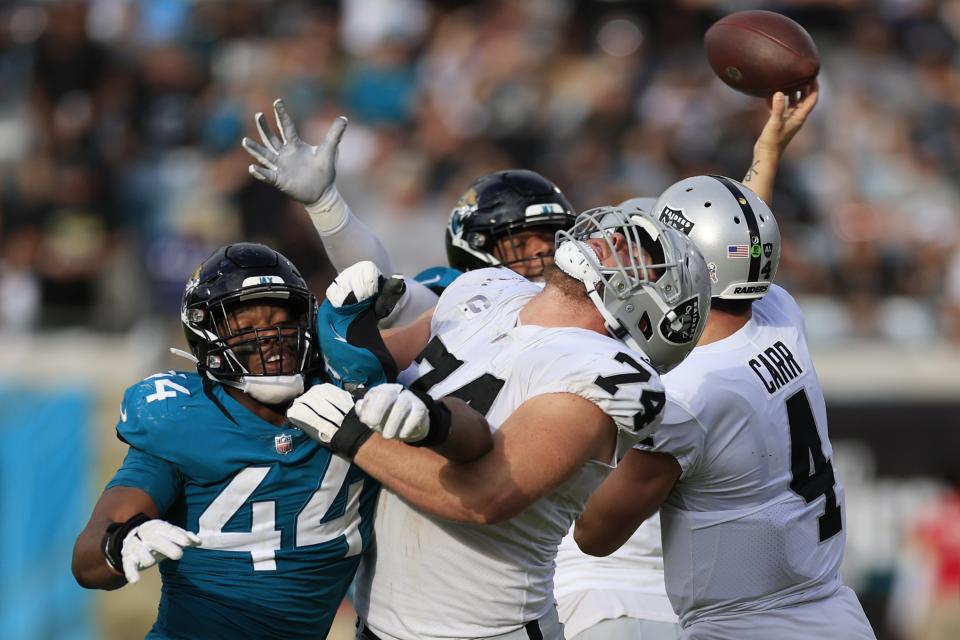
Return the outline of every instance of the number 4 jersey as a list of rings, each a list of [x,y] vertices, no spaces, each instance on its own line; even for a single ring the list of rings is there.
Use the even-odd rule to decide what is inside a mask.
[[[376,552],[364,558],[357,580],[355,605],[368,626],[383,640],[414,640],[444,638],[481,638],[511,632],[547,614],[554,606],[552,582],[557,547],[593,490],[605,478],[616,461],[589,461],[563,484],[508,521],[487,526],[446,522],[422,514],[385,489],[381,494],[375,520]],[[617,425],[623,452],[651,431],[664,403],[663,387],[652,369],[619,341],[586,329],[522,326],[518,320],[520,310],[543,289],[507,269],[483,269],[464,274],[446,289],[435,310],[431,326],[431,341],[417,360],[418,380],[413,384],[436,398],[458,396],[484,415],[495,430],[525,401],[542,394],[574,393],[599,406]]]
[[[665,574],[669,597],[685,628],[694,623],[739,616],[747,612],[767,611],[829,597],[840,589],[839,569],[844,547],[843,489],[834,473],[823,394],[807,348],[802,316],[795,302],[783,289],[773,286],[767,296],[753,304],[753,318],[733,336],[696,348],[687,359],[664,377],[668,400],[662,424],[653,436],[653,447],[637,446],[674,455],[683,473],[661,510]],[[777,632],[763,637],[788,637]]]
[[[324,638],[371,535],[371,518],[378,485],[362,471],[325,450],[296,428],[279,428],[260,419],[232,398],[221,384],[205,383],[197,374],[170,372],[153,376],[126,390],[117,427],[119,437],[130,445],[126,460],[108,486],[136,487],[149,493],[163,518],[201,536],[201,547],[186,549],[181,560],[160,562],[163,590],[156,624],[147,638]]]

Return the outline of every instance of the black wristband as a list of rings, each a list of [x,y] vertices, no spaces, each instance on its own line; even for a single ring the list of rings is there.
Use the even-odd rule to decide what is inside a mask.
[[[452,417],[449,408],[441,402],[435,400],[425,392],[412,388],[408,389],[421,400],[427,408],[429,419],[429,430],[427,436],[420,441],[408,443],[413,446],[424,447],[433,447],[443,444],[447,439],[451,429]]]
[[[354,407],[345,415],[340,426],[327,446],[332,452],[352,460],[361,446],[372,436],[373,430],[359,420]]]
[[[117,572],[123,575],[122,558],[122,548],[124,540],[131,530],[152,519],[148,516],[141,512],[136,514],[121,524],[116,522],[109,524],[101,544],[104,555],[109,566]]]

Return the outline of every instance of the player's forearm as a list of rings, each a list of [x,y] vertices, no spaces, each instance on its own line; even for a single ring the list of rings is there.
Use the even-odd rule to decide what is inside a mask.
[[[590,555],[602,556],[610,554],[624,544],[644,521],[654,515],[665,501],[680,475],[681,469],[675,458],[668,454],[633,449],[625,455],[614,472],[591,495],[583,512],[576,522],[574,537],[581,550]]]
[[[493,440],[489,425],[483,415],[473,410],[464,401],[454,398],[445,398],[441,400],[451,412],[451,428],[448,438],[442,444],[435,446],[433,450],[451,461],[464,463],[479,459],[493,448]]]
[[[91,521],[76,541],[73,552],[72,565],[73,575],[80,586],[90,589],[114,590],[125,585],[126,581],[122,576],[112,570],[107,563],[102,548],[103,538],[110,521]]]
[[[743,183],[757,194],[767,205],[772,207],[772,199],[775,179],[779,164],[780,155],[778,151],[762,145],[758,142],[754,149],[754,154],[749,168],[743,179]]]
[[[644,521],[656,511],[646,514],[635,514],[628,523],[622,519],[621,514],[597,508],[588,508],[575,522],[574,538],[578,546],[584,553],[594,556],[607,556],[621,547]]]
[[[425,348],[430,338],[433,311],[431,307],[412,323],[404,327],[382,330],[381,335],[384,342],[395,362],[399,372],[405,370]]]
[[[412,447],[397,441],[384,439],[375,434],[363,446],[354,458],[354,463],[413,506],[439,518],[466,523],[490,524],[510,518],[519,511],[508,507],[509,487],[501,486],[509,473],[492,474],[487,472],[489,454],[480,461],[469,463],[455,463],[428,449]]]

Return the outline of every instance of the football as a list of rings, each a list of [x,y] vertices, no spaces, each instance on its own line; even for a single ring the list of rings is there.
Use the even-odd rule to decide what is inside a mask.
[[[731,14],[714,23],[705,34],[704,43],[706,56],[712,68],[722,81],[736,90],[753,96],[768,97],[777,91],[789,92],[801,88],[816,78],[820,68],[819,54],[812,38],[802,26],[788,17],[770,11],[750,10]]]

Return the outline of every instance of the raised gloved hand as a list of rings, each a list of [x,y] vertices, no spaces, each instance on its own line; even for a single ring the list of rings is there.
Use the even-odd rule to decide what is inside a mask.
[[[196,534],[159,519],[152,519],[141,513],[122,523],[116,523],[109,526],[104,541],[104,553],[108,563],[116,572],[122,572],[129,584],[138,582],[141,571],[154,565],[159,561],[165,559],[179,560],[183,555],[183,548],[201,545],[201,540]]]
[[[399,384],[383,384],[367,390],[363,397],[357,401],[355,410],[358,417],[362,422],[388,439],[396,439],[417,446],[432,446],[440,444],[445,441],[450,431],[451,417],[449,409],[441,403],[434,400],[427,394],[410,390]]]
[[[376,295],[377,299],[374,304],[374,312],[378,320],[388,316],[406,292],[404,277],[396,275],[388,279],[383,276],[375,264],[370,261],[361,261],[345,269],[335,278],[326,291],[326,298],[334,308],[339,308],[368,300]]]
[[[287,410],[287,417],[291,423],[305,432],[314,440],[334,453],[351,460],[360,448],[374,432],[359,420],[354,409],[355,400],[351,393],[332,384],[324,383],[313,386],[305,393],[297,398]]]
[[[263,145],[245,136],[242,141],[242,147],[260,164],[250,164],[249,173],[257,179],[274,186],[290,197],[305,205],[308,209],[325,207],[325,201],[339,198],[334,185],[338,147],[347,125],[347,119],[341,115],[332,123],[321,145],[313,146],[300,139],[292,119],[287,112],[281,99],[277,99],[273,104],[279,135],[271,129],[263,113],[256,113],[255,120]]]

